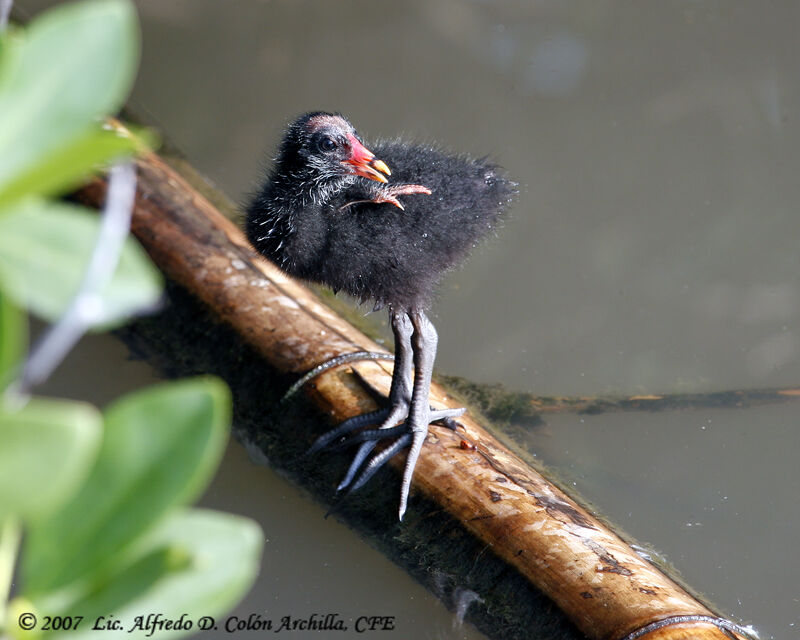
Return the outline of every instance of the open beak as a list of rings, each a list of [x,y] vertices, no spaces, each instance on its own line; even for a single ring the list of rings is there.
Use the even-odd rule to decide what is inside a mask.
[[[348,139],[351,147],[352,152],[350,158],[344,161],[343,164],[348,165],[355,174],[378,182],[385,183],[389,182],[386,176],[391,176],[391,172],[388,167],[383,161],[376,158],[374,154],[370,151],[353,135],[348,135]]]

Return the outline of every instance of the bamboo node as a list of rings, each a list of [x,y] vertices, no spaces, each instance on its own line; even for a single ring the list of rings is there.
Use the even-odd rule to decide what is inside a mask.
[[[729,620],[722,618],[704,615],[675,615],[648,624],[624,636],[619,640],[636,640],[650,633],[670,626],[696,623],[713,625],[733,640],[737,640],[740,638],[747,640],[759,640],[756,634]]]

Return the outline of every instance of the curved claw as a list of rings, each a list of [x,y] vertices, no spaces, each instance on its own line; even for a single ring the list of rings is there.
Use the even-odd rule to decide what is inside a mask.
[[[466,408],[462,407],[459,408],[435,410],[431,407],[429,419],[431,423],[440,423],[444,426],[452,430],[455,430],[458,423],[452,419],[466,414]]]
[[[330,450],[338,450],[361,442],[344,478],[337,487],[336,492],[348,489],[341,499],[346,499],[349,495],[363,486],[397,453],[411,444],[412,448],[406,462],[401,489],[400,520],[405,512],[413,472],[427,433],[427,424],[436,422],[454,430],[457,424],[453,419],[465,413],[465,408],[435,410],[431,409],[424,429],[414,428],[405,423],[391,427],[385,425],[390,424],[391,410],[381,410],[350,419],[335,429],[318,438],[309,453],[316,451],[325,446]],[[365,430],[346,439],[339,443],[329,444],[336,438],[355,429],[351,423],[363,418],[359,426],[373,423],[377,414],[388,414],[383,423],[378,429]],[[377,454],[361,469],[362,465],[380,440],[391,438],[398,436],[397,440]],[[328,512],[328,516],[338,507],[338,503]],[[361,473],[353,484],[353,480],[360,469]]]
[[[398,452],[409,445],[411,441],[411,433],[406,433],[385,449],[371,458],[359,477],[348,491],[347,495],[359,489],[371,479],[380,468]]]
[[[406,510],[409,491],[411,482],[415,468],[418,459],[427,434],[427,429],[423,430],[415,430],[412,435],[411,449],[408,454],[404,470],[401,488],[401,493],[399,509],[399,519],[402,520]]]
[[[399,451],[410,443],[412,434],[406,433],[384,450],[372,457],[354,484],[349,487],[346,493],[339,498],[325,514],[325,518],[336,512],[350,495],[362,487],[373,477],[378,470]],[[362,461],[376,445],[376,441],[370,441],[362,444],[352,462],[345,478],[337,489],[337,493],[346,487],[351,481]]]
[[[359,470],[363,462],[372,451],[377,444],[377,440],[364,441],[356,453],[352,461],[344,478],[337,487],[336,492],[337,493],[348,487]]]

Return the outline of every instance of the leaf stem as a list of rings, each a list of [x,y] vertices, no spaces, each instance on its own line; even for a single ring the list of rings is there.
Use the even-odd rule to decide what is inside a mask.
[[[11,9],[13,5],[13,0],[0,0],[0,34],[6,30]]]
[[[64,314],[47,332],[28,358],[20,381],[14,391],[21,396],[26,396],[32,388],[47,379],[89,327],[103,316],[101,293],[114,274],[129,230],[136,188],[136,172],[133,163],[115,165],[111,170],[102,222],[93,253],[78,292]]]

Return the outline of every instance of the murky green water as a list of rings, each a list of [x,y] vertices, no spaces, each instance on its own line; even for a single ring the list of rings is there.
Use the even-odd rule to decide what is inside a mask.
[[[196,166],[237,200],[253,187],[264,153],[271,153],[286,121],[301,111],[320,108],[345,112],[365,136],[405,134],[476,154],[490,153],[522,185],[519,201],[504,229],[444,284],[434,316],[440,333],[440,370],[543,394],[653,393],[799,385],[800,381],[800,160],[800,59],[797,47],[800,6],[793,2],[578,2],[478,1],[356,2],[139,0],[145,38],[142,66],[133,104],[156,120]],[[796,549],[800,488],[798,406],[552,418],[530,436],[532,447],[628,532],[664,552],[693,586],[705,592],[731,616],[754,624],[766,638],[794,637],[800,624],[799,555]],[[235,449],[208,502],[261,517],[270,540],[259,590],[245,608],[269,602],[279,609],[315,611],[332,607],[357,615],[348,602],[391,603],[409,632],[428,637],[467,637],[471,631],[451,629],[448,615],[406,578],[268,472],[246,466]],[[310,530],[319,532],[301,566],[284,574],[279,543],[292,545]],[[343,582],[355,591],[359,580],[365,589],[350,600],[333,600]],[[53,3],[29,0],[26,8]]]

